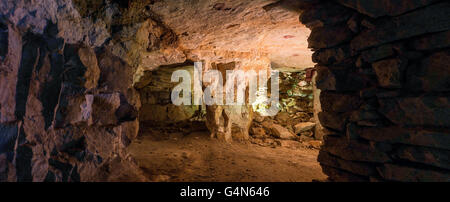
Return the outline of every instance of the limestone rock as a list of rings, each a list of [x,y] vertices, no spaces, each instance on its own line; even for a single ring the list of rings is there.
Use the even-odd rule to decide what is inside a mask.
[[[296,139],[296,136],[293,134],[287,129],[280,125],[273,123],[263,123],[264,127],[268,129],[273,133],[270,134],[277,138],[284,139],[293,140],[291,139]]]
[[[315,123],[309,122],[303,122],[305,123],[300,123],[295,125],[294,128],[295,134],[297,134],[308,131],[313,130],[316,125]]]
[[[318,27],[321,27],[327,25],[332,25],[341,22],[346,21],[351,15],[347,8],[344,7],[337,4],[330,3],[328,4],[324,3],[324,4],[306,10],[301,14],[300,18],[300,22],[301,22],[311,29]]]
[[[253,127],[252,129],[251,127],[250,133],[252,136],[253,137],[258,138],[262,138],[267,136],[265,130],[263,128],[257,127]]]
[[[92,113],[92,120],[94,124],[102,126],[110,125],[114,125],[118,123],[118,119],[116,116],[116,112],[119,108],[121,105],[120,94],[118,93],[115,93],[111,94],[101,94],[95,95],[93,96]]]
[[[220,52],[227,51],[231,52],[235,51],[250,52],[258,49],[262,49],[268,52],[268,57],[275,63],[281,64],[288,67],[300,66],[307,67],[313,66],[310,56],[306,56],[302,54],[295,55],[290,53],[304,53],[313,54],[308,49],[305,41],[310,32],[308,28],[299,23],[300,7],[310,8],[318,2],[308,1],[276,1],[272,0],[250,1],[231,0],[225,2],[220,0],[196,1],[185,1],[177,0],[175,1],[156,1],[148,5],[149,11],[160,17],[161,21],[179,37],[179,45],[187,50],[201,49],[207,51],[214,49]],[[284,47],[282,51],[277,47]],[[254,29],[247,29],[251,26]]]
[[[317,149],[321,149],[321,148],[323,144],[323,142],[319,140],[309,140],[311,141],[307,141],[302,144],[304,144],[309,148]]]
[[[252,121],[253,114],[251,109],[247,106],[218,106],[215,105],[211,106],[206,106],[207,112],[206,124],[211,133],[211,136],[217,138],[222,141],[231,142],[232,140],[245,141],[249,139],[249,132]]]
[[[133,68],[122,59],[114,55],[108,50],[103,50],[98,56],[98,65],[101,73],[100,74],[99,86],[104,88],[110,91],[117,91],[126,92],[128,88],[132,87],[133,83]]]
[[[322,126],[335,130],[340,131],[344,131],[345,125],[347,120],[349,116],[347,113],[339,113],[329,112],[325,112],[321,111],[323,112],[319,112],[318,116]]]
[[[65,95],[60,101],[57,107],[54,123],[54,127],[58,128],[62,128],[68,125],[78,125],[82,124],[91,125],[92,123],[92,106],[94,98],[92,95],[77,95],[69,96],[71,95],[62,94]],[[63,93],[66,92],[63,88]]]
[[[15,114],[16,102],[16,86],[18,79],[18,71],[21,64],[22,46],[22,39],[20,33],[13,26],[0,23],[2,28],[1,27],[2,35],[2,55],[0,59],[0,86],[2,86],[2,90],[0,92],[0,123],[12,122],[16,120]]]
[[[358,162],[355,162],[344,160],[338,157],[333,156],[326,152],[321,151],[323,152],[319,152],[318,161],[322,164],[336,168],[338,168],[358,175],[367,176],[371,176],[377,173],[376,168],[370,165],[370,164]]]

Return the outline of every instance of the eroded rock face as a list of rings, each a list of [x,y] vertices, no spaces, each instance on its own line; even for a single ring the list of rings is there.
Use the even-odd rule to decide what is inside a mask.
[[[7,1],[0,8],[2,18],[1,22],[3,51],[1,55],[0,82],[2,86],[0,94],[0,128],[2,137],[0,147],[0,181],[117,181],[121,175],[132,175],[133,180],[144,180],[128,155],[125,149],[137,135],[138,128],[137,111],[140,106],[139,97],[133,87],[133,77],[136,64],[132,53],[127,54],[127,48],[117,48],[114,44],[120,44],[123,36],[119,35],[106,46],[105,41],[115,32],[106,28],[114,23],[108,20],[108,12],[99,15],[98,21],[94,24],[89,15],[81,17],[71,1]],[[122,172],[108,172],[110,166],[118,166],[122,166]],[[103,2],[102,7],[108,10],[119,5],[107,5]],[[115,84],[119,80],[126,81],[119,85]],[[119,50],[125,53],[114,55]]]

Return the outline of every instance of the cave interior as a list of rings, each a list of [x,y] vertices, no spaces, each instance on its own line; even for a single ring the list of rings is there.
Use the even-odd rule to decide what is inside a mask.
[[[127,1],[109,0],[20,0],[4,2],[0,10],[0,165],[0,181],[141,181],[164,182],[250,182],[411,181],[450,181],[450,65],[450,2],[442,0],[401,1],[377,0],[261,0],[255,1],[225,0],[131,0]],[[245,102],[240,104],[225,104],[228,84],[240,86]],[[253,89],[251,77],[235,80],[227,74],[238,70],[237,76],[253,70],[258,85]],[[199,88],[201,98],[209,93],[220,102],[195,104],[196,94]],[[183,97],[188,96],[186,103],[174,105],[174,92]],[[279,102],[269,103],[261,95],[265,92]],[[184,72],[188,77],[174,78],[177,72]],[[219,73],[222,77],[207,76],[211,71]],[[234,100],[241,91],[232,88]],[[270,79],[260,81],[268,73]],[[276,113],[267,113],[274,106]],[[199,75],[203,80],[195,81]]]

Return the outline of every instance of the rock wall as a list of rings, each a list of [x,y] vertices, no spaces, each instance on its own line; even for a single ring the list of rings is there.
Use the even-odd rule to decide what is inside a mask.
[[[139,127],[137,116],[140,105],[139,95],[134,88],[133,78],[140,63],[140,51],[154,46],[149,41],[149,32],[154,30],[147,28],[154,22],[142,8],[145,2],[140,1],[141,4],[120,4],[113,1],[71,1],[67,0],[55,1],[40,0],[36,1],[3,1],[0,7],[0,31],[1,35],[0,72],[0,181],[138,181],[144,180],[133,161],[127,153],[125,149],[137,135]]]
[[[194,65],[186,66],[181,65],[174,67],[161,67],[155,71],[147,71],[141,81],[134,86],[139,89],[140,95],[142,108],[141,106],[139,121],[148,126],[160,126],[178,124],[182,122],[204,121],[204,115],[200,106],[195,105],[183,106],[185,105],[177,106],[172,103],[171,94],[174,87],[180,83],[171,82],[172,73],[179,70],[185,70],[190,72],[192,81],[194,77]],[[193,89],[193,81],[191,82],[191,89]]]
[[[450,47],[450,5],[449,1],[429,0],[418,1],[362,0],[338,0],[334,1],[315,1],[315,3],[304,3],[304,11],[299,20],[313,31],[308,40],[310,48],[314,50],[313,60],[317,63],[317,87],[322,91],[320,96],[322,111],[319,115],[322,125],[327,129],[324,143],[318,159],[325,173],[334,181],[450,181],[450,131],[449,73]]]

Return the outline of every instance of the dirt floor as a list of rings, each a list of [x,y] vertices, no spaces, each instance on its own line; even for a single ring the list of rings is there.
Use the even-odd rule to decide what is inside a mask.
[[[283,146],[277,147],[266,147],[248,143],[239,143],[235,142],[231,144],[223,143],[216,140],[210,139],[208,132],[194,132],[186,136],[181,133],[157,134],[154,132],[144,132],[129,148],[131,153],[147,178],[152,181],[173,182],[293,182],[300,182],[323,181],[327,178],[322,172],[317,160],[318,150],[301,147],[292,148]]]

